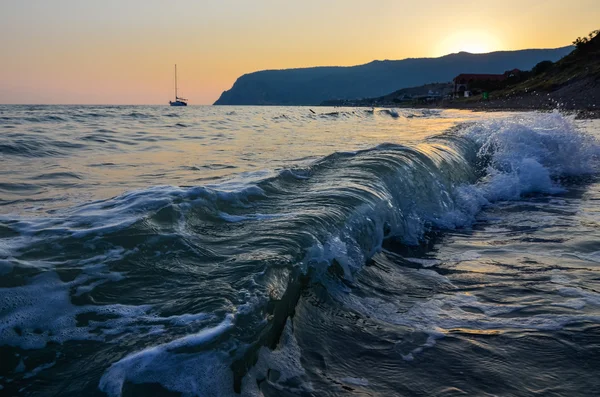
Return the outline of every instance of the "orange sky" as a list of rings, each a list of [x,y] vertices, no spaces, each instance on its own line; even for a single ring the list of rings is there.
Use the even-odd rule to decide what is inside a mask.
[[[459,51],[484,52],[506,49],[551,48],[567,45],[575,38],[600,27],[600,0],[538,0],[468,1],[430,0],[420,1],[309,0],[297,1],[265,0],[123,0],[87,1],[65,0],[5,0],[0,5],[0,103],[161,104],[173,98],[173,63],[179,64],[180,94],[190,99],[190,104],[210,104],[242,74],[257,70],[324,65],[355,65],[378,59],[400,59],[408,57],[431,57]]]

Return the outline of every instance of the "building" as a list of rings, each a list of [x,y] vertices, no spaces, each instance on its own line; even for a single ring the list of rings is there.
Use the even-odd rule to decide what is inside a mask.
[[[501,74],[461,74],[453,79],[454,87],[454,96],[469,96],[464,93],[472,91],[473,88],[480,88],[483,86],[497,85],[512,77],[518,76],[521,72],[519,69],[514,69]]]

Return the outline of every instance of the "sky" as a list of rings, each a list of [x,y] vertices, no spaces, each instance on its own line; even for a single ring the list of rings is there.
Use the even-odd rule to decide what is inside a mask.
[[[376,59],[402,59],[412,57],[435,57],[459,51],[480,52],[533,48],[555,48],[569,45],[574,39],[600,27],[600,0],[423,0],[419,1],[387,0],[374,1],[356,0],[73,0],[0,0],[0,103],[97,104],[165,104],[174,97],[173,66],[178,63],[180,96],[188,98],[191,104],[210,104],[240,76],[257,70],[315,66],[348,66],[366,63]]]

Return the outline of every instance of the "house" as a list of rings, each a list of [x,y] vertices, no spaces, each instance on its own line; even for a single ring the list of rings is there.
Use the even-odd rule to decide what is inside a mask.
[[[501,74],[460,74],[453,79],[454,87],[454,96],[469,96],[464,93],[469,92],[474,88],[482,88],[482,87],[499,85],[508,79],[519,76],[521,72],[519,69],[513,69]]]

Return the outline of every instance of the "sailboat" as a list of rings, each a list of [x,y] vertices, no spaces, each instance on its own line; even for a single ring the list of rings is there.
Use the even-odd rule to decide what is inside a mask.
[[[177,90],[177,65],[175,65],[175,101],[169,101],[170,106],[187,106],[187,99],[178,97]]]

